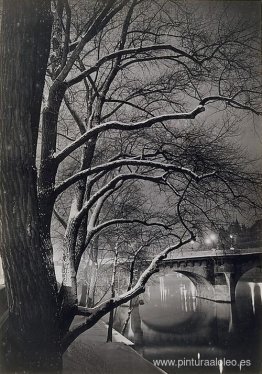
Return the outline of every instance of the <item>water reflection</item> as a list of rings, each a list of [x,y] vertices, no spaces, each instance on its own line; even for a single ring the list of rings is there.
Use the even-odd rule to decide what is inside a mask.
[[[195,292],[195,288],[189,280],[180,274],[171,273],[154,279],[152,283],[148,286],[144,295],[142,305],[137,301],[134,305],[126,336],[134,342],[137,350],[146,358],[151,361],[158,359],[171,360],[186,360],[202,358],[207,360],[218,359],[225,359],[236,360],[238,366],[227,366],[224,361],[219,361],[215,367],[206,367],[200,366],[196,367],[184,366],[179,368],[180,374],[203,373],[211,374],[216,373],[249,373],[258,374],[262,367],[259,353],[261,352],[261,340],[260,336],[262,301],[262,282],[239,282],[235,303],[219,303],[197,298]],[[121,330],[121,326],[125,320],[128,311],[128,307],[120,307],[118,311],[115,325],[116,329]],[[172,367],[162,367],[167,373],[178,373],[178,368]],[[249,359],[251,366],[245,365]]]

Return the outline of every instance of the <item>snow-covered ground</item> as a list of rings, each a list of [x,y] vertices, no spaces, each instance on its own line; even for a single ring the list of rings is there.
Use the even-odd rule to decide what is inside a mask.
[[[151,364],[151,363],[142,358],[136,351],[129,346],[121,342],[106,343],[107,329],[104,323],[100,321],[92,328],[83,334],[72,344],[64,355],[64,368],[63,373],[66,374],[160,374],[164,372]],[[118,341],[121,340],[119,334],[117,337]]]

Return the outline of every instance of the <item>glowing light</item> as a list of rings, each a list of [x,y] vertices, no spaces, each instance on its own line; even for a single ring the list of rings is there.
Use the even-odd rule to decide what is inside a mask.
[[[207,238],[206,236],[205,243],[205,244],[210,245],[214,245],[215,243],[216,241],[217,243],[218,238],[216,234],[215,233],[211,233]]]
[[[160,277],[160,293],[161,301],[164,302],[166,301],[167,297],[167,288],[165,286],[164,281],[164,277]]]
[[[219,369],[220,374],[224,373],[223,372],[223,361],[221,360],[218,361]]]
[[[210,233],[210,238],[212,241],[216,241],[217,239],[217,235],[213,233],[211,235]]]
[[[229,311],[230,315],[229,325],[228,332],[231,332],[233,328],[233,320],[232,311],[232,307],[230,307],[230,313]]]
[[[251,282],[248,283],[248,284],[250,288],[251,294],[252,304],[253,314],[255,314],[255,297],[254,293],[255,283]]]
[[[134,337],[134,333],[132,327],[132,321],[130,318],[129,322],[128,333],[127,335],[129,339],[133,339]]]
[[[196,309],[196,298],[193,298],[193,310],[195,313]]]
[[[192,298],[195,298],[196,294],[196,287],[195,286],[191,281],[190,288]],[[261,285],[262,287],[262,284]]]

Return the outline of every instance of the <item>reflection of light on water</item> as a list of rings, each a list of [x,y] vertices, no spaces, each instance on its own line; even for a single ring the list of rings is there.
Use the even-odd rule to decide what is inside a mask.
[[[254,293],[255,283],[251,282],[248,282],[249,288],[250,286],[251,296],[252,302],[253,314],[255,314],[255,297]]]
[[[180,293],[181,305],[182,311],[188,312],[189,311],[196,311],[196,291],[195,286],[191,283],[190,282],[190,287],[188,290],[186,285],[181,283],[180,286]]]
[[[195,297],[196,295],[196,289],[195,285],[191,282],[190,283],[190,289],[192,297]]]
[[[131,320],[130,318],[129,323],[128,333],[128,337],[131,341],[134,337],[134,333],[132,329]]]
[[[196,309],[196,297],[193,297],[192,302],[193,310],[195,313]]]
[[[257,283],[258,287],[259,286],[260,291],[261,303],[262,301],[262,283]]]
[[[160,294],[161,300],[162,302],[166,301],[168,292],[167,293],[167,288],[165,286],[164,281],[164,277],[160,277]]]
[[[218,361],[219,369],[220,374],[224,373],[223,372],[223,361],[221,360]]]
[[[223,358],[227,359],[231,356],[248,354],[255,346],[257,340],[253,337],[252,322],[254,318],[253,311],[251,313],[251,304],[252,288],[254,302],[257,314],[258,312],[256,301],[258,296],[260,302],[262,282],[258,283],[245,281],[236,297],[241,296],[236,301],[236,307],[231,309],[230,305],[226,304],[215,303],[211,301],[203,300],[194,297],[195,289],[193,285],[188,281],[179,276],[177,280],[174,276],[174,284],[171,276],[169,279],[165,276],[161,281],[161,290],[168,286],[167,293],[174,294],[170,299],[167,295],[165,302],[159,302],[160,298],[164,297],[166,293],[162,292],[162,297],[161,297],[160,284],[160,278],[157,285],[153,285],[148,289],[148,294],[151,294],[151,301],[149,305],[139,306],[141,313],[141,317],[144,318],[146,323],[142,322],[141,326],[144,334],[144,345],[146,358],[150,358],[153,356],[167,355],[181,347],[179,353],[182,357],[193,356],[197,359],[207,357],[207,359],[217,359],[216,366],[210,367],[210,371],[206,368],[208,374],[212,373],[225,374],[230,368],[224,366],[225,362]],[[243,320],[247,323],[248,331],[250,331],[245,341],[239,333],[239,329]],[[134,323],[132,319],[132,327],[129,324],[127,330],[131,341],[133,333],[132,328],[134,326],[134,331],[137,339],[137,332]],[[234,370],[240,374],[248,369],[242,366]],[[246,313],[245,305],[248,299],[249,313]],[[222,341],[227,341],[225,347],[220,345]],[[201,363],[195,371],[201,372]],[[161,318],[162,315],[162,310],[168,318]],[[228,339],[228,329],[230,332],[230,339]],[[191,368],[192,374],[195,368]],[[187,287],[187,293],[184,291]]]
[[[185,311],[186,313],[188,310],[187,294],[187,291],[185,287],[183,292],[184,294]]]
[[[186,309],[187,307],[185,301],[185,286],[184,284],[180,284],[180,290],[181,306],[183,312],[184,310],[187,311]]]
[[[230,316],[229,325],[228,332],[231,332],[233,328],[233,319],[232,312],[232,308],[230,305],[229,312]]]
[[[253,313],[254,315],[256,311],[255,308],[255,288],[256,284],[258,286],[260,291],[260,297],[262,302],[262,283],[260,282],[261,283],[248,282],[249,287],[251,292],[251,296],[252,304]]]
[[[195,313],[196,309],[196,288],[195,286],[191,281],[190,285],[190,289],[192,300],[192,308]]]
[[[150,288],[150,286],[147,287],[147,293],[148,299],[150,302],[151,297]]]

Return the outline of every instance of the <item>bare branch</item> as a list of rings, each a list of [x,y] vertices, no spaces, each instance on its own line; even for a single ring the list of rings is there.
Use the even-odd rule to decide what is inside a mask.
[[[257,115],[261,115],[262,113],[256,110],[250,106],[243,104],[239,102],[234,98],[217,95],[213,95],[215,96],[208,96],[204,98],[200,101],[200,105],[204,105],[203,106],[210,102],[221,101],[223,101],[232,106],[234,105],[237,108],[250,111],[256,114]]]
[[[100,30],[104,28],[107,24],[114,16],[116,14],[122,9],[125,4],[124,0],[119,3],[119,5],[114,8],[113,7],[117,1],[115,0],[108,0],[105,5],[101,12],[91,24],[88,29],[86,33],[82,36],[77,44],[74,49],[70,57],[60,73],[57,78],[58,81],[64,81],[72,68],[75,62],[78,58],[84,47],[95,35],[97,35]]]
[[[64,99],[64,101],[70,113],[78,126],[80,133],[83,134],[86,132],[86,128],[85,125],[77,113],[73,108],[69,101],[68,97],[65,94]]]
[[[156,45],[151,45],[143,47],[137,48],[122,49],[107,55],[103,57],[92,67],[86,70],[77,76],[66,82],[69,87],[75,84],[80,82],[80,81],[96,71],[105,63],[117,57],[122,56],[130,55],[134,54],[136,56],[141,53],[147,52],[158,51],[171,51],[177,54],[175,58],[185,57],[193,61],[198,64],[201,64],[201,61],[199,61],[193,56],[184,51],[169,44],[160,44]]]
[[[62,57],[61,68],[63,68],[65,66],[67,57],[69,50],[70,35],[71,21],[71,9],[68,0],[64,0],[64,4],[66,13],[66,18],[65,37],[63,48]]]
[[[121,160],[118,160],[99,165],[89,169],[83,170],[70,177],[55,188],[55,192],[56,196],[57,196],[67,188],[71,186],[74,183],[79,180],[84,176],[86,176],[98,173],[102,171],[109,171],[125,165],[134,166],[144,166],[156,169],[160,169],[165,171],[176,172],[192,177],[197,182],[201,180],[215,175],[216,171],[209,173],[199,175],[187,168],[182,167],[171,164],[166,164],[162,162],[150,161],[148,160],[125,159]]]
[[[169,226],[161,222],[151,222],[143,221],[139,219],[124,219],[120,218],[118,219],[113,219],[105,222],[94,227],[93,228],[91,231],[92,235],[94,235],[99,232],[108,227],[112,225],[122,224],[137,223],[146,226],[150,227],[151,226],[156,226],[164,228],[166,230],[172,230],[172,226]]]
[[[111,190],[114,190],[119,184],[123,183],[123,181],[135,179],[136,180],[143,180],[152,182],[157,183],[164,183],[165,174],[160,176],[152,176],[144,175],[136,173],[131,173],[133,174],[121,174],[112,179],[112,180],[105,185],[99,190],[84,204],[82,208],[78,213],[75,218],[76,220],[80,221],[82,218],[91,207],[106,193]]]
[[[189,112],[166,114],[150,118],[143,121],[132,123],[130,124],[117,121],[112,121],[101,124],[89,130],[74,142],[69,145],[61,151],[54,154],[54,157],[57,163],[59,163],[64,160],[67,156],[82,145],[88,140],[94,136],[104,131],[111,130],[111,129],[129,131],[136,130],[144,128],[149,128],[155,124],[161,122],[177,119],[194,119],[197,115],[201,113],[205,110],[204,106],[200,105],[194,108],[191,112]]]

